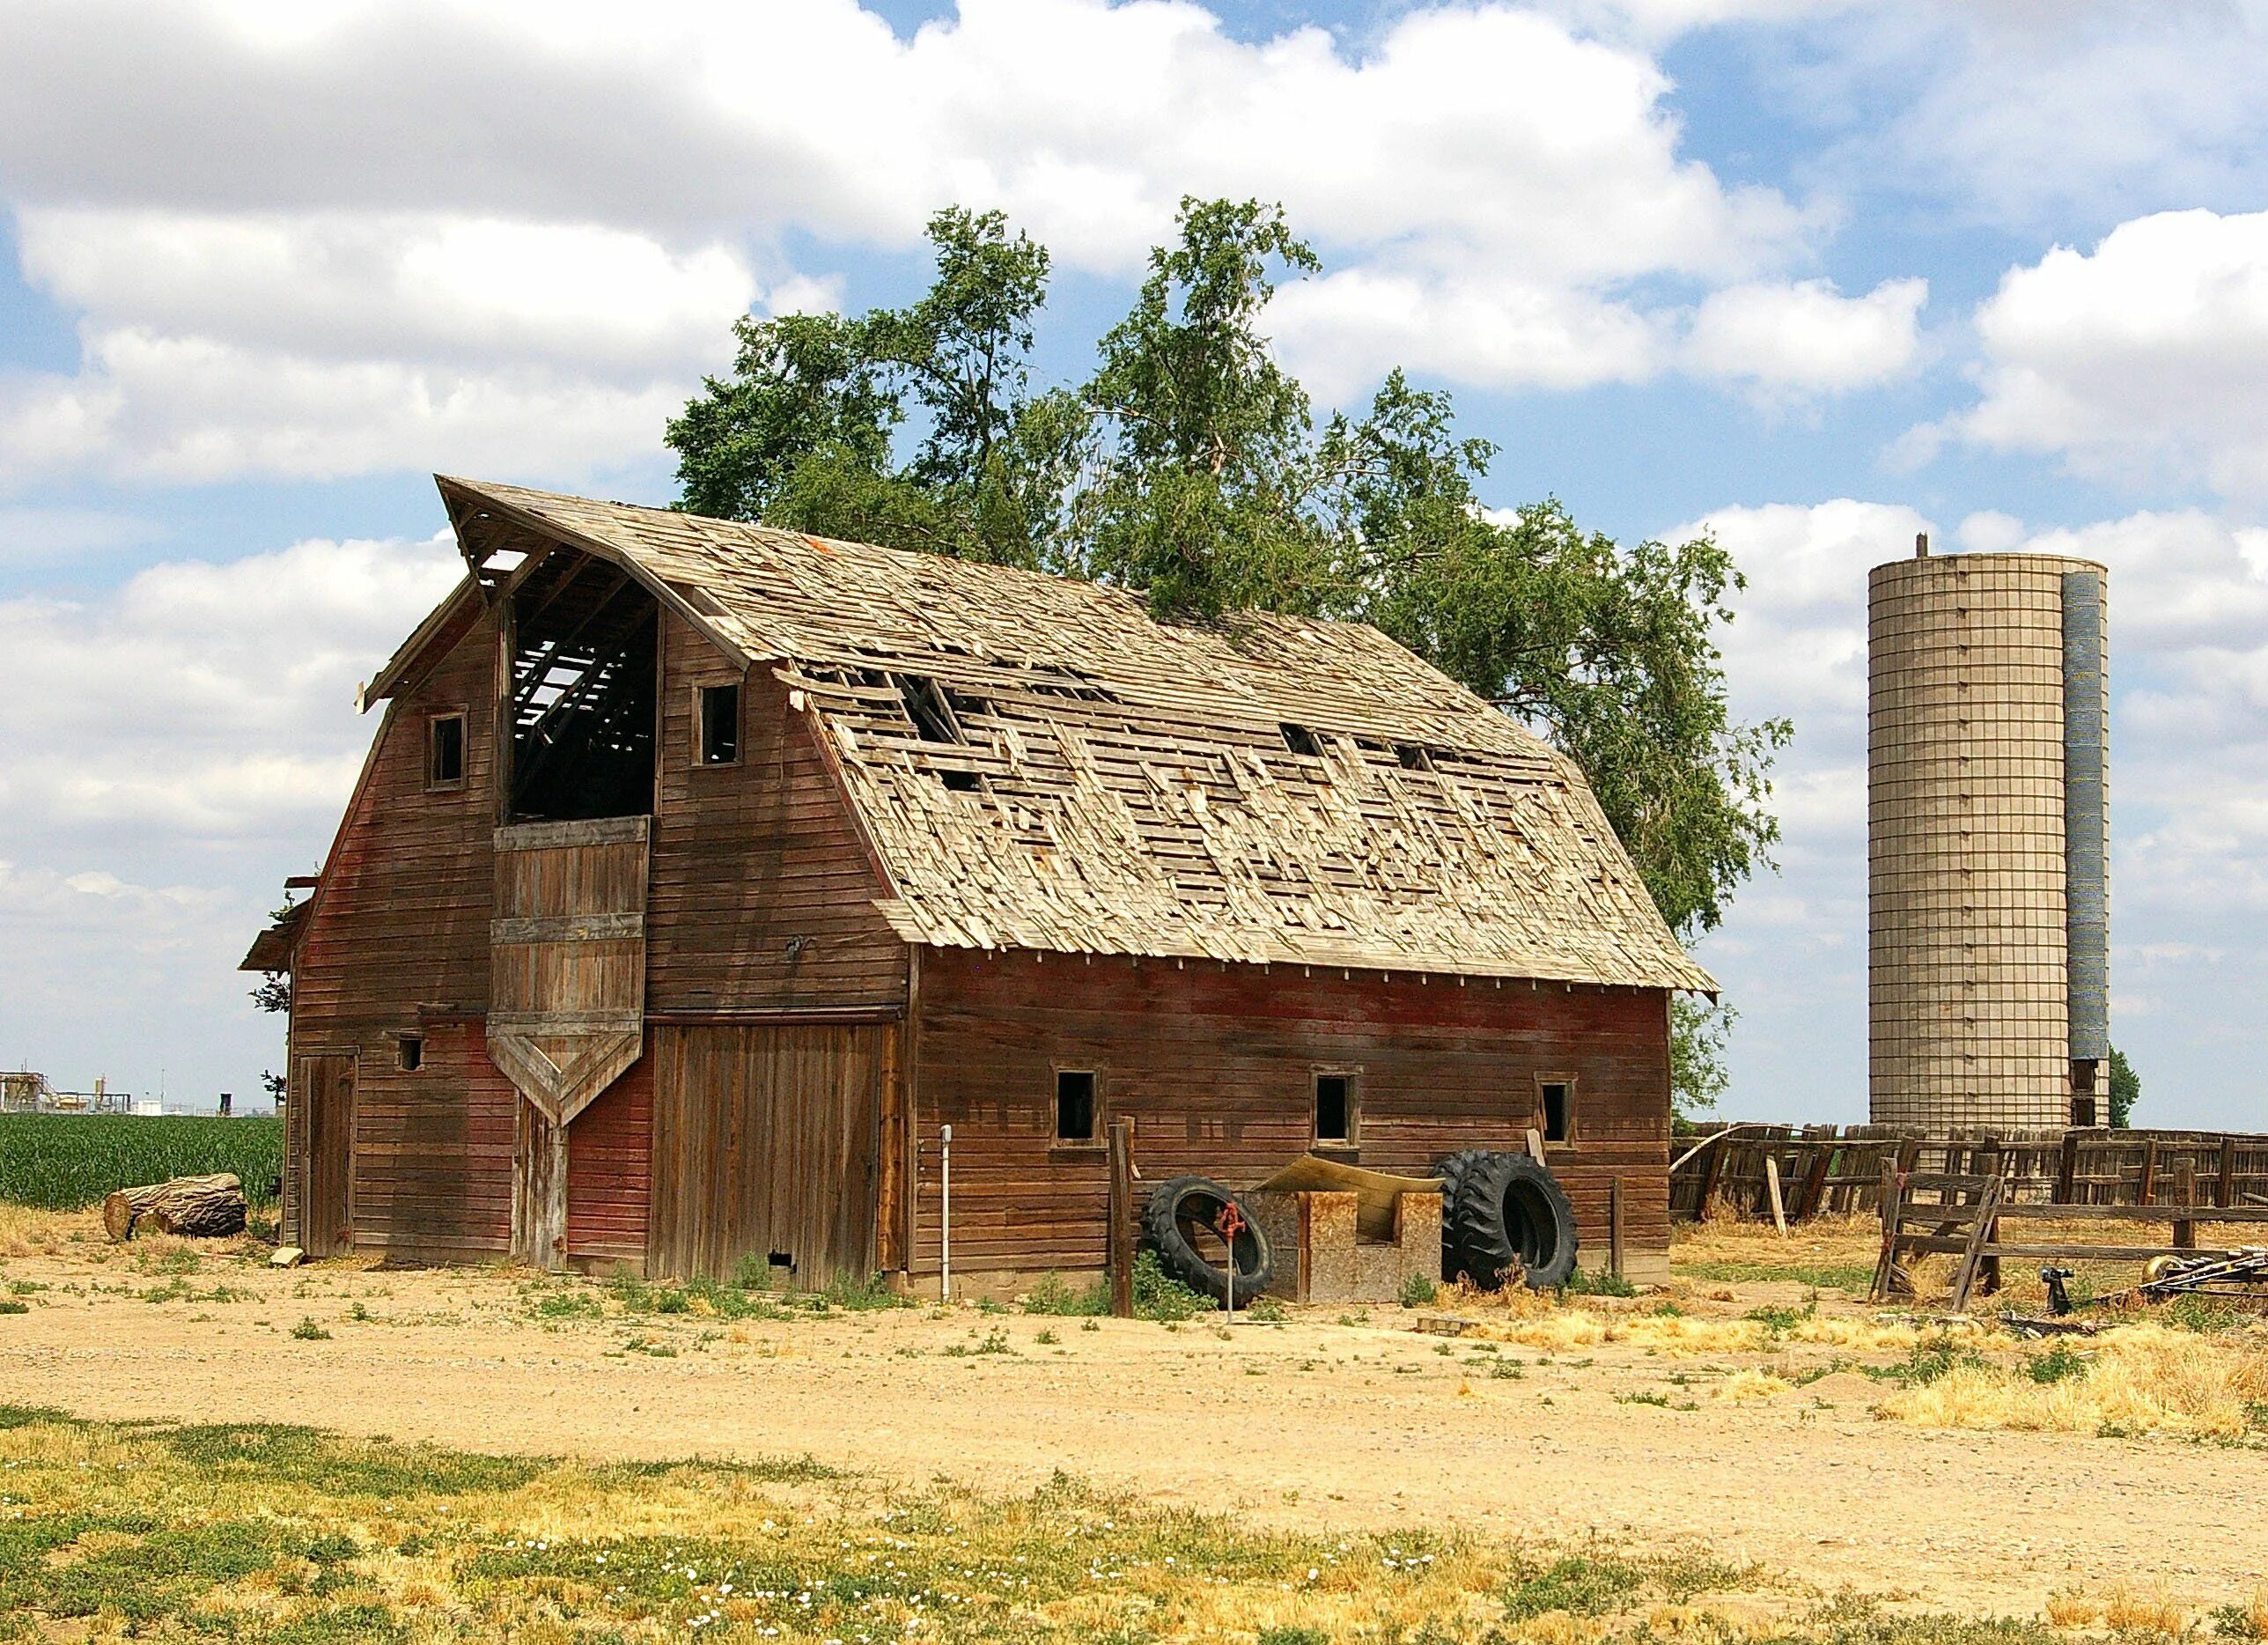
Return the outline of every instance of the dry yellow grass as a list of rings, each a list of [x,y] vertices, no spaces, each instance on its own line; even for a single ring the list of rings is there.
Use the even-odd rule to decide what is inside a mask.
[[[55,1211],[0,1201],[0,1259],[51,1253],[71,1243],[103,1240],[99,1213],[88,1211]]]
[[[1874,1214],[1818,1217],[1793,1226],[1783,1238],[1770,1222],[1742,1218],[1727,1213],[1697,1222],[1674,1225],[1672,1259],[1676,1264],[1733,1263],[1766,1265],[1813,1265],[1871,1264],[1879,1253],[1881,1225]]]
[[[2224,1439],[2241,1439],[2258,1433],[2258,1413],[2268,1401],[2268,1338],[2258,1332],[2204,1334],[2144,1324],[2106,1331],[2074,1351],[2084,1363],[2055,1381],[2037,1381],[2028,1361],[1984,1361],[1957,1365],[1935,1381],[1890,1394],[1876,1409],[1885,1419],[1931,1427],[2113,1434],[2169,1433]]]

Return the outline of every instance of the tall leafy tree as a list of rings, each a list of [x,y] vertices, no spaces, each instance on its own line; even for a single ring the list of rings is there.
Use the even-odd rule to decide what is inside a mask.
[[[1058,390],[1034,395],[1028,384],[1035,318],[1044,303],[1050,262],[1046,250],[1020,233],[1011,236],[1003,214],[953,208],[936,213],[927,227],[938,269],[931,291],[909,307],[859,315],[798,314],[737,322],[738,352],[730,378],[711,378],[665,434],[679,455],[682,506],[695,512],[1001,563],[1038,564],[1049,550],[1086,420],[1075,398]],[[901,462],[896,450],[909,430],[919,432],[912,454]]]
[[[1047,254],[992,213],[942,212],[930,224],[939,270],[930,292],[907,308],[863,317],[741,322],[740,359],[670,426],[690,508],[1108,579],[1146,594],[1161,617],[1204,623],[1248,608],[1368,621],[1550,740],[1581,764],[1666,920],[1687,940],[1718,925],[1732,889],[1768,859],[1778,827],[1770,810],[1770,769],[1790,727],[1733,719],[1712,635],[1743,583],[1729,557],[1710,539],[1625,546],[1580,527],[1555,499],[1492,512],[1479,498],[1495,447],[1457,432],[1453,401],[1392,372],[1365,409],[1317,422],[1307,392],[1274,358],[1263,326],[1278,282],[1316,270],[1317,256],[1270,204],[1185,199],[1174,242],[1154,251],[1131,312],[1101,340],[1094,374],[1079,391],[1031,391],[1028,362],[1048,274]],[[1687,1106],[1705,1106],[1723,1087],[1726,1017],[1697,1007],[1680,1013],[1677,1079]]]
[[[2121,1050],[2112,1047],[2110,1053],[2108,1073],[2108,1124],[2113,1128],[2124,1129],[2130,1126],[2132,1110],[2141,1095],[2141,1083],[2131,1063]]]

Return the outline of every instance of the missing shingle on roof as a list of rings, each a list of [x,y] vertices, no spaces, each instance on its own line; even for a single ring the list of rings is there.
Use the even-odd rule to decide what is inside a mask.
[[[1429,772],[1435,770],[1432,752],[1422,745],[1404,742],[1394,744],[1394,751],[1401,768],[1412,771]]]
[[[890,677],[917,733],[925,741],[964,745],[968,741],[947,695],[931,676],[897,673]]]
[[[1290,752],[1302,756],[1320,758],[1323,752],[1321,743],[1314,732],[1306,727],[1292,722],[1279,722],[1279,730],[1285,746]]]

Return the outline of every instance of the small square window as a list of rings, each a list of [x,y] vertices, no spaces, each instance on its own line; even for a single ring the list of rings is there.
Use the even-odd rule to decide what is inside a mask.
[[[1056,1077],[1055,1140],[1059,1142],[1093,1142],[1096,1137],[1096,1075],[1086,1071],[1058,1071]]]
[[[422,1067],[423,1057],[423,1036],[415,1034],[403,1034],[397,1037],[397,1059],[399,1067],[404,1071],[416,1071]]]
[[[699,734],[700,763],[704,765],[736,764],[740,757],[740,685],[734,683],[699,688]]]
[[[1572,1141],[1572,1086],[1571,1081],[1561,1080],[1539,1081],[1539,1095],[1543,1118],[1543,1137],[1547,1143]]]
[[[1317,1074],[1314,1078],[1314,1140],[1320,1145],[1351,1146],[1355,1139],[1356,1096],[1353,1076],[1343,1073]]]
[[[429,738],[427,786],[432,789],[459,786],[464,780],[465,720],[461,712],[431,716],[428,721]]]

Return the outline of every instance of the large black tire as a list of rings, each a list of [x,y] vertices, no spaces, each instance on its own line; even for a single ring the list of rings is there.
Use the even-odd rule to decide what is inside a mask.
[[[1474,1148],[1455,1152],[1437,1162],[1434,1169],[1442,1184],[1442,1214],[1441,1218],[1442,1280],[1454,1283],[1463,1271],[1456,1249],[1453,1213],[1463,1180],[1476,1164],[1490,1156],[1487,1150]]]
[[[1447,1207],[1454,1228],[1455,1260],[1475,1284],[1484,1289],[1499,1289],[1516,1268],[1530,1288],[1541,1290],[1563,1287],[1575,1270],[1578,1246],[1576,1225],[1570,1200],[1546,1167],[1522,1154],[1491,1153],[1463,1171],[1454,1205]]]
[[[1197,1247],[1198,1229],[1217,1229],[1223,1212],[1233,1206],[1243,1225],[1229,1245],[1235,1266],[1235,1300],[1240,1307],[1264,1294],[1273,1278],[1271,1250],[1266,1236],[1227,1188],[1204,1177],[1188,1176],[1166,1180],[1151,1194],[1143,1212],[1143,1231],[1167,1273],[1217,1302],[1226,1302],[1229,1276],[1226,1268],[1210,1260]]]

